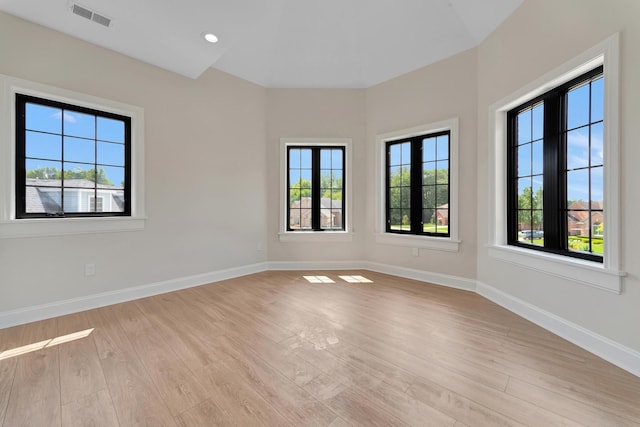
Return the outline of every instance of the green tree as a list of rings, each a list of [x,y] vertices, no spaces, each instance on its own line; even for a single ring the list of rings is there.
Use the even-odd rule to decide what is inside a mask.
[[[530,225],[531,229],[538,229],[542,226],[543,222],[542,210],[543,206],[543,192],[541,188],[537,190],[534,195],[533,192],[532,187],[526,187],[518,198],[518,222],[524,224]]]
[[[290,202],[289,206],[291,206],[295,201],[300,200],[304,197],[311,197],[311,181],[302,178],[290,187],[290,195],[289,193]]]
[[[96,169],[86,170],[64,170],[64,179],[84,179],[104,185],[113,185],[103,168],[99,168],[96,175]],[[31,179],[62,179],[62,172],[58,169],[54,167],[42,167],[39,168],[26,171],[26,178]]]
[[[322,198],[330,198],[334,200],[342,200],[342,178],[332,178],[332,176],[328,174],[323,174],[321,177]]]

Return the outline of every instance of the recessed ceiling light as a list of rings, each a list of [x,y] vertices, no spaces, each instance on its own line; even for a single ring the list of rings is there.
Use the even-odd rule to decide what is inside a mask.
[[[217,43],[218,41],[218,37],[215,35],[211,33],[205,33],[204,36],[205,40],[211,43]]]

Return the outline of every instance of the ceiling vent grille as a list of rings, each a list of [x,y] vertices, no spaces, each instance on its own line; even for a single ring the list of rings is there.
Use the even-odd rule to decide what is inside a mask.
[[[105,27],[109,27],[111,24],[111,19],[105,16],[91,10],[73,2],[70,8],[71,12],[79,16],[92,21]]]

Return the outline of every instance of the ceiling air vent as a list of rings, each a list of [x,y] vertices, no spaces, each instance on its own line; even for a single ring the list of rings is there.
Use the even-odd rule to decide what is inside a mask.
[[[70,8],[71,12],[79,16],[104,26],[109,27],[111,23],[111,19],[105,16],[80,5],[75,3],[72,3]]]

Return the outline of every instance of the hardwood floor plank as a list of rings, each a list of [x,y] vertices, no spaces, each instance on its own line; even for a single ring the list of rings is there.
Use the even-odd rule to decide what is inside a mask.
[[[177,416],[176,419],[178,425],[184,427],[198,427],[221,426],[234,425],[230,420],[228,414],[221,409],[210,399],[206,399],[206,400]]]
[[[96,347],[91,334],[83,337],[84,333],[78,339],[59,345],[61,394],[61,402],[63,406],[83,397],[91,395],[107,387]],[[62,336],[76,334],[80,332],[91,330],[88,320],[83,312],[58,318],[58,333]]]
[[[7,353],[5,358],[0,361],[0,426],[2,426],[5,418],[12,387],[14,382],[17,363],[17,357],[11,357]],[[0,353],[20,347],[20,338],[22,326],[18,326],[10,328],[0,329]]]
[[[38,425],[61,426],[60,385],[58,347],[55,346],[29,352],[18,356],[14,380],[4,420],[4,426],[34,426]],[[26,344],[42,343],[42,345],[57,337],[57,324],[56,319],[49,319],[24,325],[21,329],[21,343]]]
[[[120,425],[118,421],[115,409],[112,404],[111,397],[107,389],[105,389],[89,395],[84,395],[67,404],[62,406],[62,426],[83,426],[106,427],[116,427]]]

